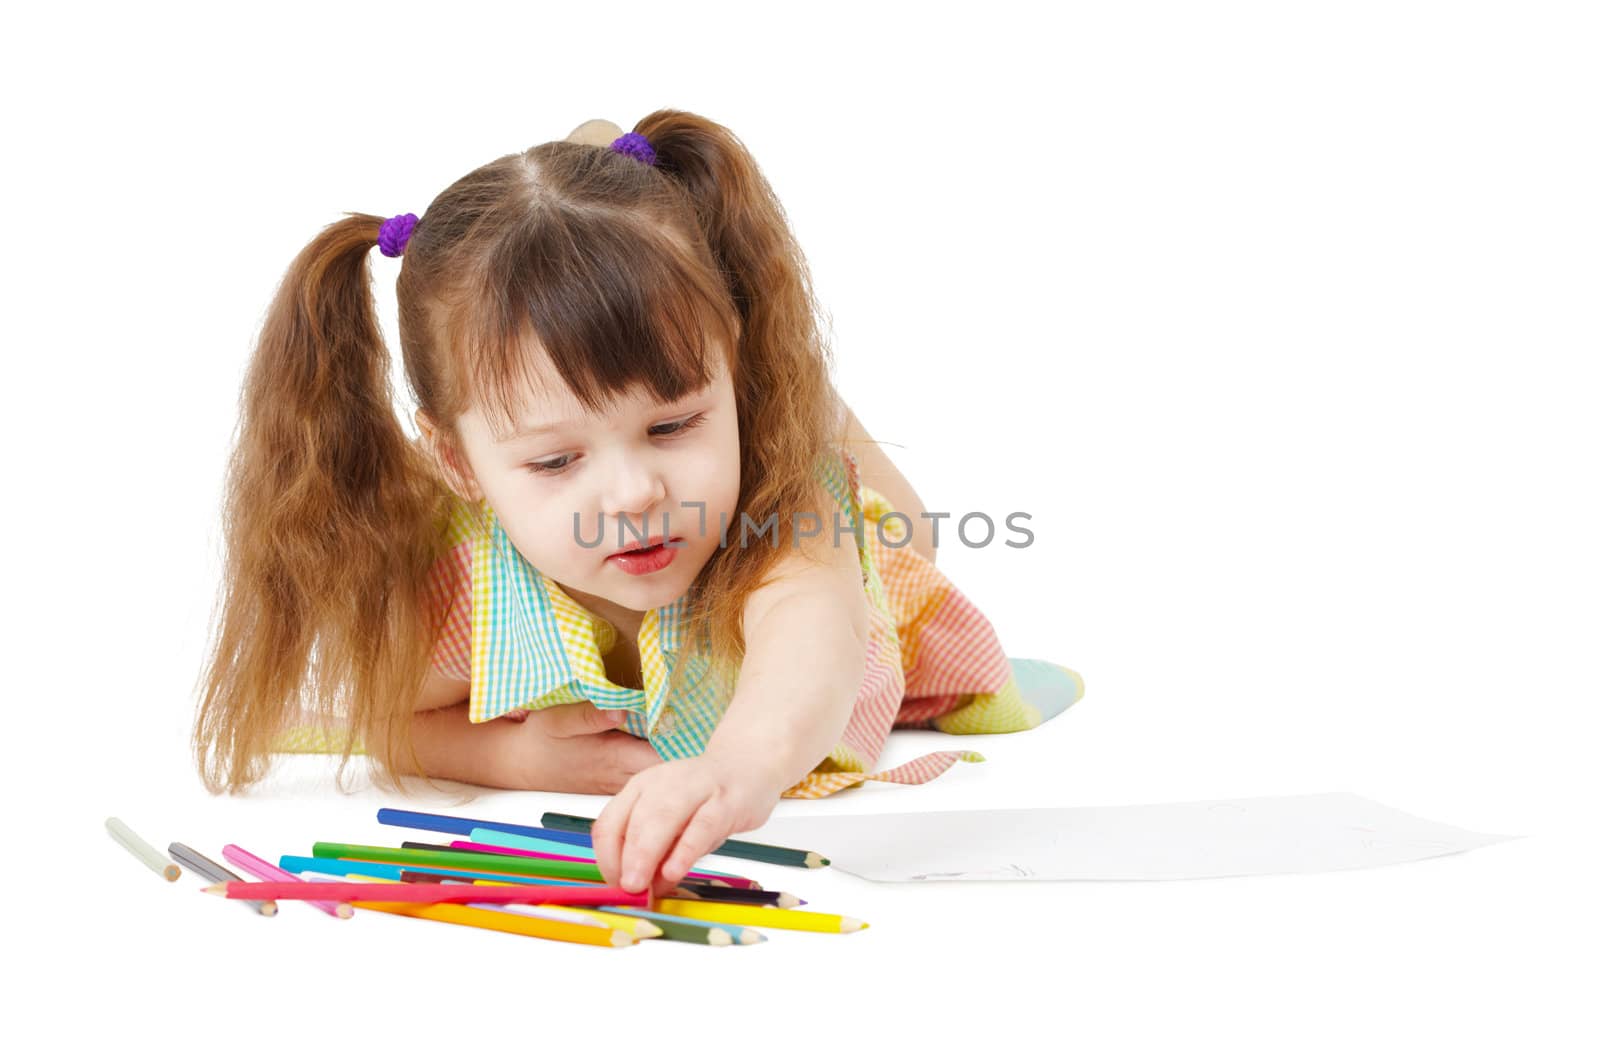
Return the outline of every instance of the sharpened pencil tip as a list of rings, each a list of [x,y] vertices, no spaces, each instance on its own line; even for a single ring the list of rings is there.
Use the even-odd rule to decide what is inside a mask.
[[[201,889],[201,892],[208,894],[220,896],[225,896],[227,892],[225,885],[219,883],[206,886]]]

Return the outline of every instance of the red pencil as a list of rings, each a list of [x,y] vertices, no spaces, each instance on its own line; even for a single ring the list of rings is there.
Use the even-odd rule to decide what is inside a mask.
[[[557,904],[581,906],[610,905],[639,907],[647,910],[651,907],[650,892],[630,893],[605,885],[574,886],[564,885],[495,885],[491,886],[401,883],[391,884],[227,881],[213,884],[201,891],[234,899],[259,900],[318,900],[441,903],[495,902],[504,903]]]

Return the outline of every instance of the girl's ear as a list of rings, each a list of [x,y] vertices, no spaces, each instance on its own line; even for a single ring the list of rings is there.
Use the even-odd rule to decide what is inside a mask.
[[[414,417],[424,443],[441,477],[456,496],[469,503],[474,503],[483,499],[483,494],[465,457],[450,439],[439,431],[423,410],[418,409]]]

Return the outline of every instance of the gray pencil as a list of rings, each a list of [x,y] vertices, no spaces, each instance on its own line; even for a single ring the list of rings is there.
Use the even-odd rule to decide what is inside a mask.
[[[171,842],[168,848],[169,854],[182,865],[214,884],[232,881],[246,881],[239,875],[206,857],[189,847],[179,842]],[[275,900],[242,901],[251,905],[261,914],[270,917],[278,912]]]

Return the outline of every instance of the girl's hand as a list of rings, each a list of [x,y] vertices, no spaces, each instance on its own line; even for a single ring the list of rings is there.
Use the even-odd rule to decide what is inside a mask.
[[[512,767],[517,770],[523,789],[565,793],[614,794],[623,789],[638,772],[664,762],[648,742],[617,728],[621,719],[613,720],[606,712],[587,702],[558,705],[525,713],[520,730],[513,741]]]
[[[641,892],[649,885],[655,895],[668,894],[698,861],[735,833],[759,828],[766,822],[785,788],[772,784],[758,765],[732,764],[704,755],[662,763],[638,772],[604,809],[590,829],[598,867],[608,884],[619,885],[625,892]]]

